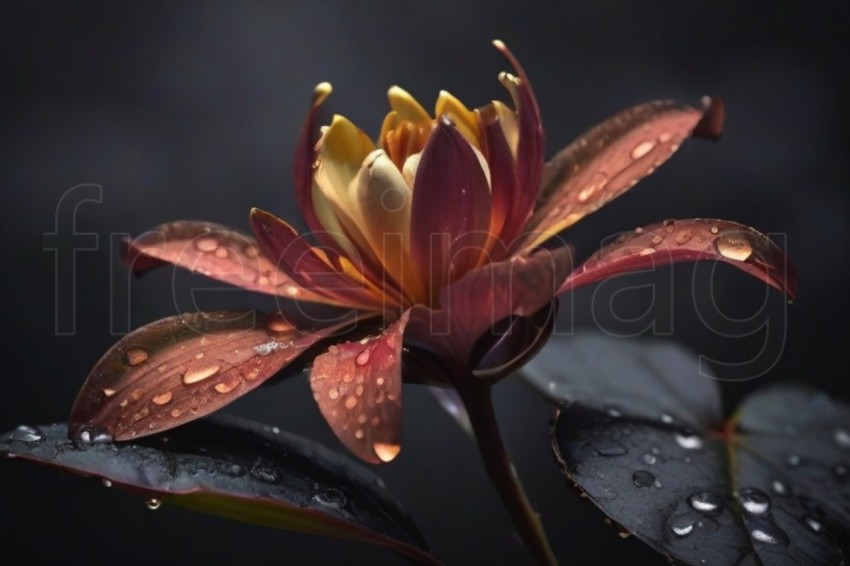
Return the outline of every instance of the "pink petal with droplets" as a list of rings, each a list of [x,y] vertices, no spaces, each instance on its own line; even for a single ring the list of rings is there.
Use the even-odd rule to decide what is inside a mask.
[[[600,249],[574,271],[560,289],[559,294],[579,287],[622,274],[668,264],[688,261],[711,260],[726,262],[763,281],[794,298],[798,288],[796,272],[782,251],[768,237],[749,227],[729,221],[705,219],[670,221],[652,225],[622,236],[615,242]]]
[[[86,430],[93,435],[105,434],[116,440],[126,440],[160,432],[214,412],[257,387],[295,360],[310,346],[351,323],[347,322],[311,332],[300,331],[280,313],[266,314],[252,310],[184,314],[159,320],[133,331],[111,347],[95,365],[77,396],[69,421],[69,432],[74,438]]]
[[[392,324],[381,334],[356,342],[347,342],[330,346],[328,351],[315,359],[310,374],[310,382],[314,397],[323,416],[342,443],[356,455],[365,461],[375,464],[392,461],[398,454],[401,448],[402,402],[402,338],[409,314],[405,313],[399,320]]]
[[[544,169],[542,187],[536,210],[526,229],[528,233],[521,247],[532,247],[563,230],[624,193],[670,158],[685,139],[692,135],[717,136],[722,125],[723,110],[720,99],[715,99],[705,107],[698,109],[667,100],[648,103],[636,106],[612,117],[587,132],[551,159]]]
[[[308,301],[320,301],[320,296],[299,286],[261,253],[254,238],[218,224],[198,221],[179,221],[160,225],[134,239],[124,241],[123,257],[134,273],[142,273],[158,267],[170,264],[249,290]]]

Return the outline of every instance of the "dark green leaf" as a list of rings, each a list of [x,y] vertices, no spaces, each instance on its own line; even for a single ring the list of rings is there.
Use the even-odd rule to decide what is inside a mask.
[[[244,420],[217,416],[183,426],[168,433],[131,443],[76,443],[69,440],[65,423],[35,428],[23,426],[0,437],[0,455],[55,467],[81,475],[99,477],[106,484],[122,488],[144,498],[154,507],[162,503],[173,504],[260,525],[356,540],[385,546],[421,563],[433,563],[421,535],[408,515],[387,492],[381,480],[369,471],[314,442]]]
[[[624,341],[600,336],[575,342],[565,350],[576,354],[583,343],[594,346],[583,354],[586,360],[598,359],[606,369],[592,374],[602,384],[590,386],[592,365],[560,358],[559,367],[549,353],[535,368],[548,360],[549,374],[532,379],[536,384],[555,382],[555,391],[569,391],[570,405],[561,408],[552,429],[553,450],[565,475],[616,523],[668,557],[691,564],[842,564],[850,531],[850,483],[846,464],[850,451],[850,408],[798,386],[774,387],[747,399],[729,424],[710,416],[717,412],[717,391],[705,395],[705,384],[715,385],[695,370],[697,356],[671,346],[638,341],[623,347]],[[599,400],[603,394],[620,405],[615,411]],[[675,413],[675,400],[686,405],[682,411]],[[655,353],[665,353],[664,359],[653,359]],[[577,369],[576,384],[568,383]],[[678,367],[678,382],[670,382]],[[695,404],[701,394],[705,407]],[[565,377],[556,378],[557,366]]]

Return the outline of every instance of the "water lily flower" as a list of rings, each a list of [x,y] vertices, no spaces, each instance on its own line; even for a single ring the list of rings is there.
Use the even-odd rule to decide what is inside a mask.
[[[572,250],[556,237],[564,230],[629,189],[665,162],[689,136],[718,137],[724,112],[719,100],[707,100],[696,108],[665,100],[633,107],[596,126],[544,164],[544,134],[538,106],[526,74],[502,42],[494,43],[513,65],[513,72],[498,76],[510,95],[512,106],[496,101],[473,110],[447,92],[439,92],[432,115],[406,91],[394,86],[388,92],[390,110],[375,141],[343,116],[336,116],[317,133],[318,111],[332,90],[326,82],[317,87],[298,147],[294,171],[296,200],[309,230],[305,235],[269,212],[253,209],[249,218],[254,237],[215,224],[187,221],[164,224],[128,243],[128,258],[139,273],[168,262],[240,287],[293,300],[341,307],[349,314],[326,324],[292,310],[266,315],[252,311],[197,313],[157,321],[124,337],[98,362],[78,395],[71,416],[72,436],[124,440],[161,431],[209,414],[260,385],[284,368],[310,365],[310,384],[319,409],[343,444],[367,463],[391,462],[401,450],[402,379],[460,387],[469,382],[495,382],[518,367],[543,345],[551,330],[556,297],[577,287],[626,272],[674,262],[710,259],[727,262],[793,296],[797,285],[781,251],[768,238],[753,229],[727,221],[698,219],[665,222],[639,229],[603,248],[572,270]]]

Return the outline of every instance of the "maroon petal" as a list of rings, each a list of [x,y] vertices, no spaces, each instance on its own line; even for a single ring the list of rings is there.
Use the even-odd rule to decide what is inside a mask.
[[[518,61],[502,42],[497,40],[493,44],[510,62],[518,76],[518,80],[513,81],[505,75],[499,78],[513,83],[516,92],[512,92],[518,116],[519,138],[517,152],[517,188],[503,236],[506,245],[510,245],[512,238],[521,231],[527,220],[539,192],[543,163],[545,156],[545,138],[540,111],[529,80],[524,70]]]
[[[71,412],[69,430],[73,438],[104,435],[115,440],[126,440],[160,432],[210,414],[254,389],[304,352],[306,348],[344,326],[340,324],[309,333],[299,331],[279,313],[269,315],[251,310],[184,314],[163,319],[136,330],[120,340],[94,366],[78,395]]]
[[[490,191],[484,171],[472,147],[446,117],[441,116],[422,153],[415,177],[411,213],[410,244],[412,261],[426,281],[430,279],[432,292],[436,292],[446,280],[452,280],[476,265],[486,245],[491,212]]]
[[[245,289],[308,301],[321,300],[320,296],[299,286],[286,274],[278,270],[274,264],[261,254],[255,240],[251,237],[218,224],[198,221],[179,221],[160,225],[132,240],[124,240],[123,256],[134,273],[141,273],[165,265],[172,264]]]
[[[457,365],[459,370],[465,373],[470,362],[474,346],[501,321],[512,315],[523,317],[534,316],[554,299],[555,293],[570,272],[572,250],[566,246],[553,250],[541,250],[530,256],[515,257],[504,261],[489,264],[470,273],[441,292],[441,310],[431,310],[424,307],[414,307],[405,338],[411,345],[435,353],[438,358],[449,361],[450,365]]]
[[[497,113],[491,105],[478,110],[479,121],[481,129],[483,146],[482,150],[488,162],[491,182],[491,201],[492,207],[490,227],[491,234],[500,239],[495,246],[491,246],[491,260],[499,260],[503,258],[503,254],[516,236],[518,231],[511,224],[509,220],[516,205],[518,186],[516,166]]]
[[[347,342],[329,347],[328,351],[315,359],[310,376],[312,392],[321,412],[336,435],[346,447],[363,460],[375,464],[392,461],[401,450],[402,394],[401,364],[402,360],[402,337],[409,316],[406,312],[402,318],[389,326],[382,334],[357,342]]]
[[[380,310],[389,299],[371,285],[360,270],[341,256],[337,256],[333,250],[313,247],[303,235],[299,235],[289,224],[272,214],[255,208],[251,212],[251,225],[260,247],[266,256],[275,260],[282,270],[290,275],[296,283],[324,297],[324,301],[342,306],[370,310]]]
[[[729,221],[705,219],[666,221],[665,222],[638,229],[599,250],[571,274],[559,291],[561,293],[617,275],[667,264],[689,261],[706,260],[724,261],[763,281],[794,298],[798,287],[796,272],[781,250],[768,237],[749,227]]]
[[[339,246],[323,227],[316,214],[313,202],[313,168],[315,160],[316,146],[318,135],[316,123],[320,107],[331,92],[331,86],[327,83],[322,83],[314,90],[311,107],[301,131],[294,158],[293,171],[296,202],[303,217],[310,231],[321,243],[324,247],[340,252]]]
[[[718,138],[722,126],[723,108],[721,99],[713,99],[700,110],[668,100],[643,104],[624,111],[593,128],[552,158],[544,170],[542,187],[537,210],[526,228],[529,233],[524,242],[523,247],[536,245],[573,224],[625,192],[667,160],[689,135]]]

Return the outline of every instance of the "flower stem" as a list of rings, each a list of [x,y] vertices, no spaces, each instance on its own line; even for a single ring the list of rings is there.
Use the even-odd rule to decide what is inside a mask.
[[[524,490],[507,453],[501,436],[492,403],[491,385],[482,381],[476,380],[458,387],[458,391],[469,415],[481,456],[490,479],[500,496],[520,536],[538,564],[555,565],[557,561],[551,548],[539,518],[528,500]]]

